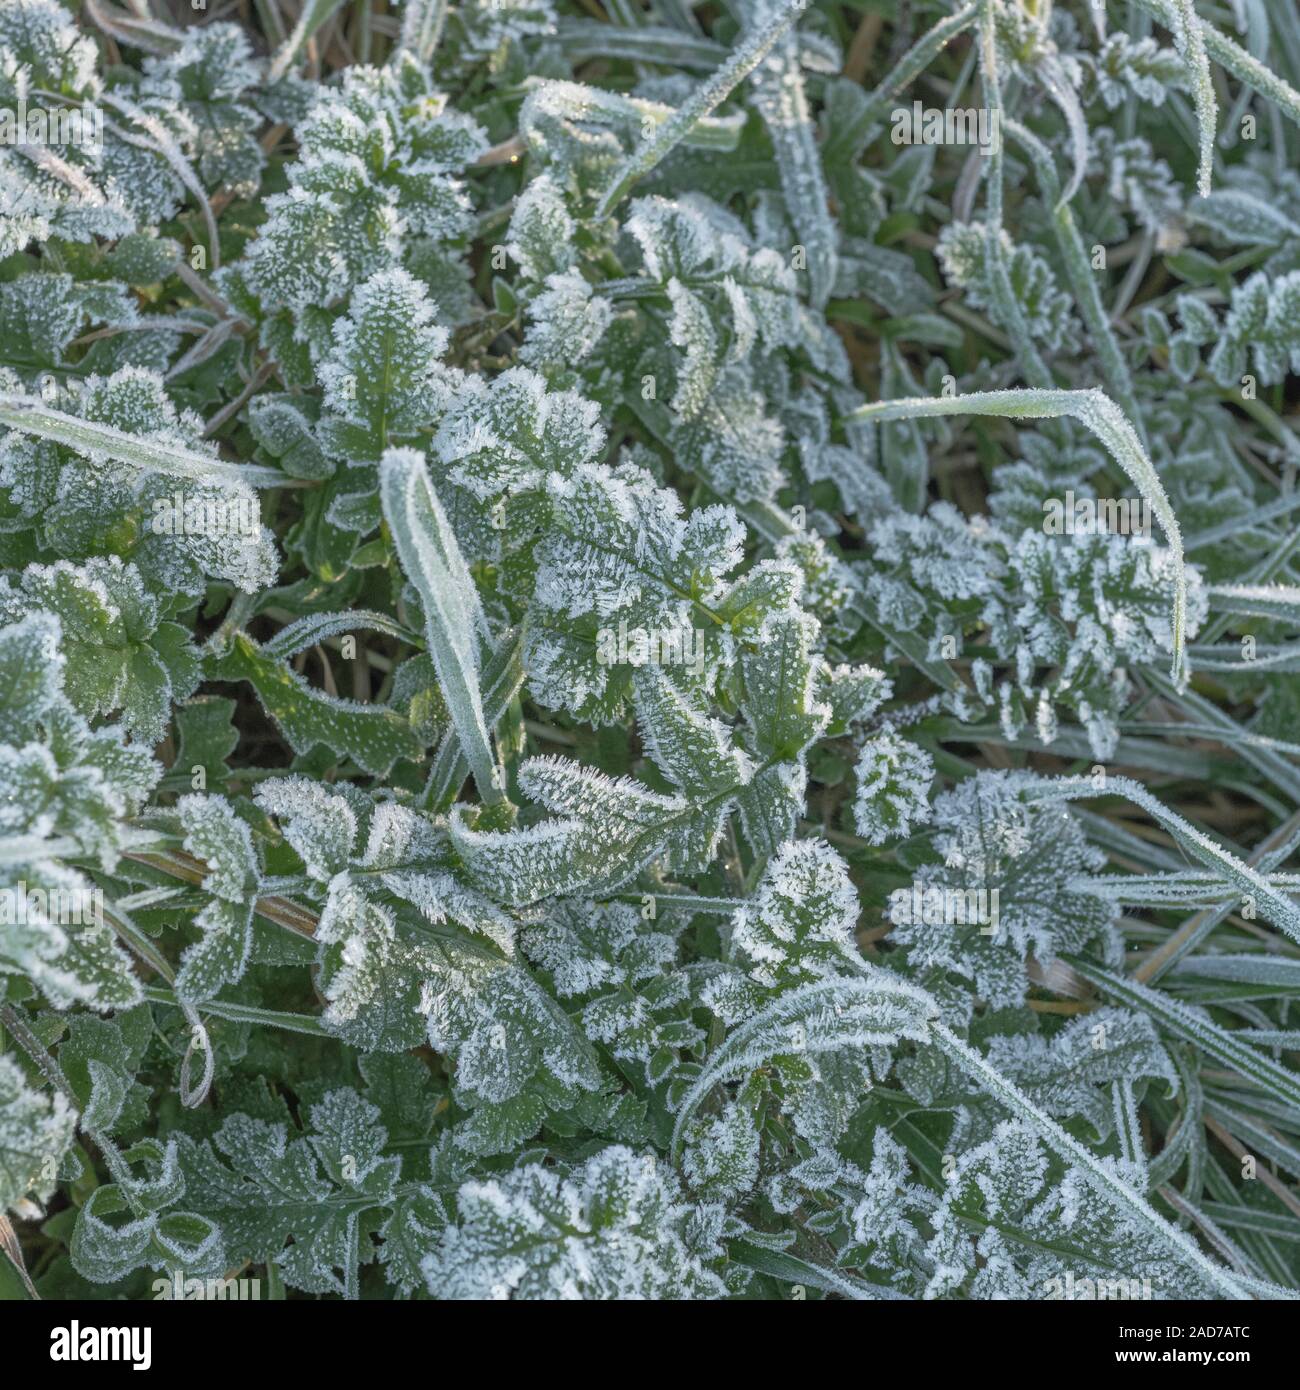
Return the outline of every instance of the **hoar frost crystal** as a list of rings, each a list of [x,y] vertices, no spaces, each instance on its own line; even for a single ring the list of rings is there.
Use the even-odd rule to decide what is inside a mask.
[[[950,0],[868,6],[759,0],[352,5],[258,6],[242,23],[154,0],[122,10],[0,0],[0,132],[0,227],[0,1197],[4,1296],[400,1299],[1031,1299],[1295,1297],[1300,1281],[1297,832],[1300,679],[1296,387],[1300,365],[1300,29],[1292,6]],[[34,111],[93,126],[96,139],[56,140]]]

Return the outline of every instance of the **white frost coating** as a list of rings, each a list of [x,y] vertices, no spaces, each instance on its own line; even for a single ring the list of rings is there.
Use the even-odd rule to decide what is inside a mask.
[[[237,817],[231,804],[223,798],[191,793],[179,799],[176,808],[186,832],[184,846],[187,851],[205,861],[208,871],[202,883],[206,891],[232,902],[243,902],[257,880],[258,866],[248,825]]]
[[[749,974],[764,988],[787,988],[844,972],[846,958],[856,962],[857,950],[854,936],[859,914],[858,900],[843,859],[824,843],[805,839],[784,845],[768,866],[752,904],[738,912],[733,920],[733,943],[753,961]]]
[[[266,779],[255,789],[254,800],[263,811],[280,820],[285,837],[302,859],[310,875],[325,882],[346,865],[353,851],[358,830],[355,812],[346,798],[301,775]]]
[[[77,1117],[62,1094],[57,1091],[48,1096],[27,1086],[19,1065],[11,1056],[0,1056],[0,1212],[8,1211],[31,1193],[37,1201],[45,1201],[53,1191],[58,1166],[73,1140]]]
[[[833,290],[838,268],[838,228],[829,211],[829,196],[801,72],[799,46],[793,32],[786,31],[756,68],[751,79],[757,105],[772,139],[788,215],[806,252],[811,304],[822,309]],[[771,0],[757,7],[753,21],[755,28],[770,18],[778,6]]]
[[[635,183],[655,168],[660,161],[751,72],[802,12],[802,5],[792,4],[768,23],[752,31],[710,79],[701,84],[677,112],[659,126],[652,135],[623,165],[604,194],[596,217],[607,217]]]
[[[1180,22],[1174,34],[1176,43],[1190,71],[1199,132],[1198,190],[1203,197],[1211,194],[1217,117],[1217,105],[1201,23],[1195,11],[1194,0],[1172,0]]]
[[[1100,390],[1069,391],[1034,389],[976,392],[964,396],[938,397],[881,402],[860,407],[851,418],[865,420],[892,420],[968,414],[1014,418],[1051,418],[1069,414],[1095,435],[1147,499],[1164,529],[1173,557],[1176,575],[1172,623],[1173,678],[1178,682],[1185,678],[1185,652],[1187,588],[1181,533],[1176,517],[1154,466],[1130,424],[1115,404]]]
[[[856,768],[857,790],[854,806],[854,819],[857,832],[873,844],[882,844],[890,838],[903,838],[912,833],[913,827],[925,824],[930,818],[928,795],[935,773],[933,759],[927,751],[891,732],[884,732],[864,743]]]
[[[1207,866],[1220,871],[1242,891],[1258,901],[1264,916],[1300,943],[1300,908],[1269,882],[1268,877],[1242,861],[1167,807],[1140,784],[1128,777],[1107,778],[1106,794],[1123,796],[1143,809],[1170,832],[1187,852]],[[1096,795],[1096,788],[1088,778],[1064,778],[1040,784],[1029,793],[1042,798],[1079,799]]]
[[[677,1177],[648,1154],[642,1156],[621,1145],[603,1149],[566,1177],[532,1163],[496,1179],[466,1182],[458,1191],[459,1224],[449,1227],[423,1265],[430,1289],[440,1297],[454,1299],[631,1299],[718,1298],[726,1292],[721,1279],[684,1237],[693,1209],[683,1201]],[[715,1244],[710,1252],[715,1261],[722,1248]]]
[[[679,1153],[688,1122],[712,1087],[737,1078],[765,1064],[775,1054],[791,1051],[812,1057],[846,1048],[891,1047],[904,1038],[926,1039],[928,1023],[936,1008],[933,1000],[920,989],[881,970],[862,964],[857,976],[801,985],[779,994],[732,1033],[712,1055],[681,1101],[673,1132],[673,1154]]]
[[[380,490],[385,513],[405,571],[418,590],[425,613],[427,639],[451,715],[483,802],[500,802],[504,796],[483,715],[478,681],[480,644],[491,639],[475,586],[428,474],[423,456],[413,450],[388,450],[381,463]]]

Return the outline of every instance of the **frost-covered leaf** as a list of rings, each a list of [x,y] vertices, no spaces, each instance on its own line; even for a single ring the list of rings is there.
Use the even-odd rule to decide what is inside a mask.
[[[237,982],[245,972],[251,948],[252,900],[258,876],[258,866],[248,826],[238,818],[229,803],[219,798],[193,795],[182,797],[176,807],[186,831],[185,848],[208,865],[202,887],[214,896],[195,919],[204,936],[186,951],[176,983],[178,995],[195,1001],[215,994],[222,984]]]
[[[267,200],[270,217],[241,268],[248,284],[268,309],[290,309],[301,319],[315,307],[335,302],[376,272],[396,266],[404,235],[452,239],[469,229],[468,198],[457,176],[484,148],[483,132],[471,118],[449,110],[412,53],[403,52],[386,68],[350,67],[340,87],[319,89],[316,102],[296,130],[300,157],[289,167],[290,189]]]
[[[355,1293],[358,1268],[370,1236],[361,1234],[364,1214],[389,1208],[395,1199],[400,1160],[382,1155],[388,1136],[378,1121],[378,1110],[351,1090],[333,1090],[308,1109],[306,1132],[292,1135],[287,1126],[236,1114],[225,1120],[211,1141],[181,1140],[180,1162],[186,1185],[185,1205],[218,1226],[230,1259],[274,1260],[288,1284],[309,1293]]]
[[[37,1201],[46,1201],[53,1190],[63,1155],[73,1139],[76,1117],[62,1094],[45,1095],[27,1085],[20,1068],[12,1058],[4,1056],[0,1058],[0,1208],[8,1211],[33,1192]]]
[[[457,1218],[423,1262],[429,1289],[436,1297],[454,1299],[660,1299],[721,1297],[726,1290],[715,1269],[723,1248],[715,1241],[703,1242],[675,1175],[652,1156],[615,1145],[592,1156],[567,1176],[531,1163],[495,1179],[465,1183],[457,1195]]]
[[[412,450],[388,450],[383,459],[380,483],[385,515],[394,537],[403,566],[419,593],[425,616],[428,645],[464,755],[469,763],[483,801],[500,801],[502,788],[483,713],[479,677],[480,644],[488,639],[487,624],[473,580],[421,456]]]
[[[751,963],[750,976],[765,989],[784,990],[832,976],[845,974],[857,957],[854,933],[859,914],[858,899],[842,859],[826,844],[807,840],[786,843],[769,864],[751,906],[743,908],[733,921],[733,942]]]
[[[1150,1022],[1141,1015],[1117,1009],[1101,1009],[1072,1020],[1050,1040],[1037,1035],[993,1037],[986,1052],[990,1062],[1021,1087],[1050,1114],[1063,1119],[1078,1115],[1087,1118],[1100,1136],[1109,1133],[1113,1125],[1109,1086],[1117,1080],[1135,1081],[1145,1077],[1160,1078],[1175,1087],[1177,1079],[1169,1057]]]
[[[1297,307],[1300,303],[1300,271],[1272,280],[1261,272],[1252,276],[1233,291],[1232,299],[1208,365],[1216,380],[1225,386],[1239,386],[1248,369],[1252,367],[1263,385],[1278,382],[1290,371],[1300,370],[1300,340],[1297,336]]]
[[[1099,945],[1104,956],[1114,952],[1113,905],[1068,887],[1073,877],[1101,858],[1068,812],[1025,801],[1021,792],[1033,783],[1028,774],[981,772],[933,802],[933,837],[939,864],[919,866],[915,887],[891,899],[892,934],[918,962],[953,970],[972,983],[979,996],[996,1007],[1020,1004],[1026,991],[1025,960],[1031,951],[1041,962],[1090,942]]]
[[[334,324],[334,346],[317,369],[329,414],[321,429],[322,441],[329,454],[355,462],[378,459],[391,442],[408,437],[441,417],[454,383],[439,361],[449,340],[446,330],[433,322],[434,309],[423,286],[403,269],[392,269],[375,273],[355,290],[347,316]]]
[[[34,404],[5,413],[10,428],[0,442],[0,485],[45,546],[70,560],[117,556],[131,559],[150,588],[158,593],[202,593],[205,577],[224,579],[251,593],[271,582],[278,566],[274,543],[261,521],[259,502],[237,467],[218,461],[214,445],[202,440],[202,421],[190,411],[177,411],[158,372],[128,365],[107,377],[89,376],[61,409]]]
[[[73,705],[88,717],[121,709],[123,726],[143,743],[154,744],[164,735],[174,702],[189,697],[199,680],[199,659],[184,627],[161,618],[159,606],[135,566],[112,556],[75,565],[65,561],[49,566],[30,565],[22,574],[16,592],[0,579],[0,620],[14,620],[36,608],[59,616],[65,657],[64,688]]]
[[[934,776],[934,762],[925,750],[891,732],[883,732],[865,742],[856,770],[857,794],[854,806],[854,821],[857,832],[873,844],[910,834],[913,826],[925,824],[930,818],[928,791]]]
[[[277,723],[291,747],[302,755],[321,744],[376,775],[388,770],[397,759],[422,760],[425,748],[404,718],[387,707],[331,696],[315,689],[286,664],[269,656],[250,638],[239,633],[217,667],[227,680],[248,680],[265,710]]]
[[[1004,230],[1000,236],[1007,277],[1029,333],[1050,350],[1068,349],[1074,345],[1077,331],[1073,323],[1069,296],[1059,289],[1049,263],[1031,246],[1014,244]],[[988,239],[983,223],[950,223],[941,234],[937,254],[949,282],[963,289],[971,306],[986,310],[998,325],[1009,331],[1015,327],[1001,311],[995,289],[993,271],[988,262]]]

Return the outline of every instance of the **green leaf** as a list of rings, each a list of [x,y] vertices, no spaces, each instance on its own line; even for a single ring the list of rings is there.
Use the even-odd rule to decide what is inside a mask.
[[[1300,1101],[1300,1077],[1217,1024],[1203,1010],[1183,1003],[1165,993],[1121,976],[1089,961],[1071,955],[1066,961],[1082,975],[1096,984],[1115,1001],[1147,1014],[1165,1031],[1197,1046],[1271,1096],[1292,1107]]]
[[[346,757],[374,776],[386,773],[399,759],[421,762],[425,750],[405,719],[389,708],[333,697],[312,688],[305,679],[283,663],[267,656],[256,642],[243,633],[236,634],[227,652],[214,662],[213,674],[217,679],[249,681],[263,707],[275,722],[296,754],[304,755],[321,744],[339,757]]]
[[[381,464],[380,485],[384,510],[404,570],[419,593],[425,616],[427,642],[462,749],[470,766],[482,802],[490,804],[504,801],[504,786],[494,758],[482,708],[479,679],[480,650],[491,638],[474,583],[430,479],[422,456],[412,450],[388,450]]]
[[[61,623],[65,692],[79,710],[88,716],[122,710],[122,725],[144,743],[155,744],[165,735],[173,702],[188,697],[199,683],[200,660],[185,628],[176,623],[160,621],[159,606],[136,567],[114,557],[93,559],[76,566],[63,561],[51,566],[30,565],[20,578],[18,592],[11,592],[0,579],[0,617],[16,618],[34,606],[57,615]]]
[[[37,1201],[46,1201],[54,1189],[56,1177],[65,1152],[73,1141],[76,1116],[61,1093],[46,1095],[27,1086],[21,1070],[11,1057],[0,1055],[0,1211],[8,1211],[31,1192]]]
[[[1150,504],[1161,523],[1174,556],[1176,581],[1172,627],[1172,679],[1181,681],[1185,673],[1186,583],[1181,533],[1174,511],[1154,466],[1130,424],[1116,406],[1100,390],[1072,391],[1032,389],[982,392],[959,396],[881,402],[861,407],[847,418],[857,420],[898,420],[969,414],[1013,418],[1075,418],[1097,437]]]
[[[211,1141],[180,1140],[180,1167],[185,1177],[187,1206],[219,1228],[230,1258],[276,1263],[287,1284],[306,1292],[357,1295],[358,1265],[364,1256],[360,1223],[365,1211],[390,1207],[396,1195],[400,1161],[382,1154],[388,1136],[378,1121],[378,1110],[351,1090],[338,1089],[307,1109],[307,1132],[291,1136],[287,1126],[236,1115],[226,1119]]]
[[[355,290],[348,315],[334,326],[334,347],[318,369],[328,413],[317,431],[327,453],[355,464],[361,460],[377,461],[393,441],[408,438],[437,420],[449,402],[454,381],[439,361],[448,344],[448,332],[433,322],[434,308],[423,285],[406,271],[397,269],[377,273]]]

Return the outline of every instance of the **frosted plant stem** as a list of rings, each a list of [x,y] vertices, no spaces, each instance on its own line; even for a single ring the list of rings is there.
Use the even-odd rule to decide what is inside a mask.
[[[1215,26],[1195,18],[1192,25],[1207,57],[1211,58],[1257,93],[1273,103],[1284,116],[1296,125],[1300,125],[1300,92]],[[1183,27],[1183,15],[1192,9],[1191,0],[1134,0],[1138,7],[1155,17],[1174,34],[1179,34]]]
[[[314,1037],[327,1038],[334,1036],[316,1016],[267,1009],[231,1001],[209,1000],[202,1005],[204,1012],[232,1021],[266,1026]],[[185,1006],[169,988],[146,987],[143,994],[147,1001],[184,1010]]]
[[[731,1258],[746,1267],[792,1285],[808,1284],[856,1301],[887,1300],[902,1300],[905,1296],[886,1286],[865,1284],[847,1277],[832,1268],[822,1267],[781,1251],[776,1251],[742,1240],[733,1240],[727,1244]]]
[[[212,416],[207,422],[203,431],[203,438],[213,438],[233,418],[239,413],[248,402],[276,373],[279,369],[274,361],[266,360],[261,363],[239,394]]]
[[[115,934],[153,970],[169,984],[174,983],[175,973],[167,959],[147,935],[133,922],[120,901],[111,904],[105,903],[103,909],[104,920],[111,926]]]
[[[1054,59],[1039,63],[1037,74],[1039,80],[1051,95],[1066,121],[1072,142],[1072,170],[1067,186],[1058,196],[1055,205],[1056,209],[1072,200],[1082,184],[1087,168],[1089,144],[1086,120],[1078,97],[1073,87],[1061,70],[1060,62]]]
[[[517,629],[503,635],[494,654],[484,665],[481,682],[484,719],[489,728],[495,727],[523,683],[522,639]],[[428,810],[444,812],[471,769],[457,734],[453,728],[445,734],[432,763],[427,781],[419,796],[417,804]]]
[[[1174,873],[1128,874],[1092,876],[1084,875],[1070,880],[1070,888],[1108,897],[1131,906],[1215,906],[1225,894],[1232,895],[1232,890],[1220,875],[1207,871],[1183,871]],[[1268,875],[1271,886],[1292,893],[1300,891],[1300,875],[1284,873]]]
[[[1053,229],[1075,299],[1090,334],[1092,346],[1097,353],[1108,390],[1133,423],[1145,447],[1149,447],[1144,424],[1137,402],[1131,376],[1097,288],[1096,279],[1068,202],[1061,199],[1059,178],[1049,151],[1035,135],[1014,119],[1003,116],[1002,128],[1019,142],[1030,156],[1045,199],[1053,204]]]
[[[1117,322],[1125,317],[1132,302],[1146,276],[1155,248],[1155,233],[1147,233],[1142,239],[1117,292],[1110,311],[1110,317],[1113,322]]]
[[[403,11],[402,26],[396,51],[406,50],[412,52],[422,63],[427,63],[432,59],[441,37],[448,9],[447,0],[406,0]]]
[[[126,100],[104,93],[100,99],[140,126],[149,136],[148,141],[132,135],[111,122],[104,122],[121,139],[138,147],[150,149],[161,155],[194,199],[201,212],[208,238],[211,269],[219,269],[221,264],[219,237],[215,216],[206,192],[192,166],[170,133],[157,117]]]
[[[1244,1300],[1250,1296],[1230,1272],[1207,1258],[1182,1231],[1168,1223],[1145,1199],[1006,1078],[941,1022],[933,1021],[930,1028],[938,1048],[1012,1112],[1032,1126],[1055,1152],[1077,1164],[1093,1189],[1134,1220],[1157,1241],[1174,1252],[1226,1298]]]
[[[354,32],[354,42],[357,63],[363,66],[370,66],[373,34],[372,24],[373,12],[371,0],[357,0],[357,15]]]
[[[301,12],[295,26],[276,53],[268,69],[267,78],[270,83],[278,82],[285,74],[296,58],[299,50],[309,37],[320,28],[341,5],[342,0],[304,0]]]
[[[1282,534],[1262,561],[1241,577],[1244,583],[1256,584],[1272,582],[1282,573],[1300,546],[1300,528],[1294,527]],[[1232,624],[1232,615],[1220,612],[1200,635],[1205,642],[1217,641]]]
[[[755,99],[768,130],[777,159],[783,195],[798,240],[807,251],[811,303],[823,310],[835,284],[838,259],[838,231],[829,210],[829,196],[800,67],[798,48],[794,35],[788,31],[777,40],[767,64],[751,80]]]
[[[287,33],[277,0],[254,0],[254,6],[262,22],[266,36],[277,45],[283,43]]]
[[[613,895],[613,900],[640,905],[646,896],[652,897],[657,910],[680,908],[693,912],[708,913],[730,916],[745,906],[747,900],[743,898],[706,896],[687,893],[643,893],[630,891]]]
[[[1175,572],[1175,589],[1172,620],[1172,660],[1170,676],[1180,687],[1185,681],[1186,578],[1181,534],[1175,514],[1158,475],[1131,423],[1109,397],[1099,390],[1020,390],[977,392],[949,397],[910,398],[867,404],[844,417],[846,424],[854,421],[912,419],[964,414],[1008,418],[1075,418],[1099,440],[1147,500],[1160,521],[1173,556]]]
[[[1210,546],[1238,534],[1246,527],[1257,526],[1300,508],[1300,490],[1280,495],[1270,503],[1261,505],[1242,516],[1234,516],[1228,520],[1197,533],[1187,541],[1187,549],[1192,551]]]
[[[263,652],[278,659],[288,660],[300,652],[332,637],[360,629],[382,633],[419,650],[425,647],[423,639],[402,624],[384,614],[364,609],[352,609],[335,613],[309,614],[286,625],[263,645]]]
[[[1148,684],[1198,721],[1223,730],[1226,735],[1233,736],[1240,733],[1235,723],[1214,704],[1190,690],[1179,690],[1160,672],[1153,669],[1144,674]],[[1300,770],[1291,762],[1268,749],[1254,746],[1250,742],[1238,740],[1234,745],[1242,759],[1257,769],[1280,791],[1294,803],[1300,803]]]
[[[302,938],[311,939],[319,922],[317,916],[296,903],[274,895],[255,899],[254,911],[264,919]],[[123,856],[188,883],[196,885],[201,884],[209,869],[203,861],[188,855],[183,851],[167,851],[155,853],[129,853]],[[203,1007],[210,1012],[216,1012],[206,1000]]]
[[[34,397],[0,393],[0,425],[62,445],[88,456],[99,454],[120,463],[174,476],[203,481],[218,480],[264,488],[295,485],[295,481],[273,468],[228,462],[173,443],[161,443],[144,436],[134,435],[49,408]]]
[[[182,1106],[190,1109],[199,1107],[208,1096],[215,1073],[215,1056],[207,1030],[195,1006],[187,1002],[181,1004],[183,1014],[190,1028],[190,1037],[182,1061],[177,1089]],[[192,1083],[191,1078],[193,1059],[197,1052],[202,1057],[202,1070],[197,1084]]]
[[[94,855],[87,852],[79,839],[69,836],[45,838],[34,835],[0,837],[0,866],[27,863],[34,859],[63,858],[76,859],[80,857],[93,860]],[[126,831],[121,844],[124,849],[139,850],[166,843],[169,838],[154,831],[131,829]]]
[[[1104,794],[1121,796],[1139,806],[1167,830],[1187,852],[1211,869],[1220,872],[1245,894],[1254,898],[1269,921],[1300,943],[1300,910],[1286,895],[1274,888],[1265,875],[1222,848],[1210,838],[1167,807],[1137,782],[1128,777],[1107,776]],[[1040,798],[1072,800],[1098,796],[1098,790],[1091,778],[1059,778],[1030,790],[1029,795]]]
[[[103,33],[123,45],[136,48],[155,56],[163,56],[174,52],[183,43],[183,35],[173,27],[157,20],[146,20],[128,15],[120,11],[111,15],[95,0],[86,0],[85,13]]]
[[[953,39],[961,35],[976,22],[980,8],[979,3],[970,3],[938,22],[912,45],[872,93],[863,115],[859,118],[860,134],[864,134],[892,101],[923,72]]]
[[[1199,136],[1198,190],[1202,197],[1211,193],[1217,114],[1217,106],[1201,24],[1195,13],[1194,0],[1174,0],[1180,23],[1175,31],[1177,47],[1191,73]]]
[[[698,122],[716,108],[761,61],[804,10],[804,4],[796,1],[766,25],[751,32],[712,76],[698,87],[677,112],[659,125],[649,139],[624,163],[601,200],[596,213],[597,220],[606,218],[628,193],[635,183],[652,171],[682,140]]]
[[[1003,209],[1004,169],[1001,131],[1002,97],[998,70],[993,0],[980,0],[980,63],[985,105],[989,108],[995,136],[989,161],[985,231],[986,251],[994,295],[1003,325],[1009,329],[1014,351],[1026,380],[1034,387],[1048,388],[1054,385],[1050,373],[1034,344],[1019,300],[1010,281],[1003,239]]]
[[[1112,1083],[1112,1101],[1117,1133],[1125,1160],[1139,1171],[1146,1170],[1146,1156],[1144,1151],[1135,1090],[1131,1079],[1125,1078]]]
[[[1199,913],[1184,924],[1159,947],[1139,963],[1133,973],[1134,979],[1144,983],[1154,982],[1202,940],[1229,915],[1235,903],[1229,902],[1215,908]],[[1296,836],[1300,829],[1299,811],[1258,846],[1249,863],[1253,866],[1267,872],[1286,860],[1294,850]]]
[[[191,268],[183,257],[177,262],[173,272],[191,291],[201,303],[221,317],[235,318],[241,322],[246,323],[228,302],[224,299]]]
[[[244,628],[254,615],[255,603],[254,595],[241,592],[236,593],[226,614],[219,626],[205,644],[206,651],[214,657],[220,657],[228,650],[236,632]]]

